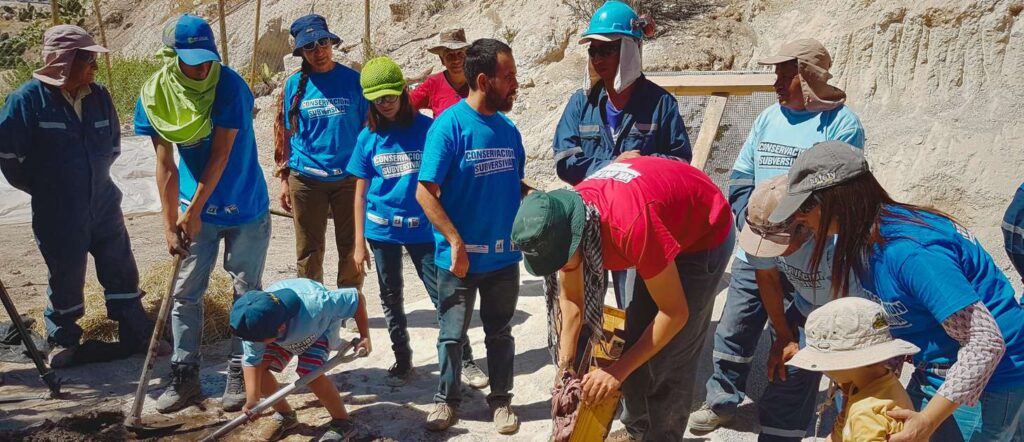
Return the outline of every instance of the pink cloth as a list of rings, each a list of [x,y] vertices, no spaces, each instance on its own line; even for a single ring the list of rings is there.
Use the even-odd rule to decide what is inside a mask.
[[[570,439],[576,423],[581,402],[581,380],[573,375],[569,370],[563,369],[558,383],[552,391],[552,437],[554,442],[565,442]]]
[[[97,44],[92,37],[81,27],[70,25],[59,25],[50,28],[44,33],[42,55],[45,66],[33,72],[33,77],[46,84],[58,87],[63,86],[69,75],[77,50],[82,50],[106,54],[109,50]]]

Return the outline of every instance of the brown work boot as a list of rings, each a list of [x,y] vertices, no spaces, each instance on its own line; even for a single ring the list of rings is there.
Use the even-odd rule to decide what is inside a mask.
[[[298,426],[297,415],[293,410],[291,413],[286,415],[276,411],[269,419],[262,419],[256,433],[258,440],[269,442],[276,441],[282,438],[286,432]]]

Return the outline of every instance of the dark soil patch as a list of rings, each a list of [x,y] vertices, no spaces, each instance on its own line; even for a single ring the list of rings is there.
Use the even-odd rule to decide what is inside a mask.
[[[118,441],[135,440],[132,434],[127,431],[123,424],[125,417],[121,412],[96,412],[64,418],[56,422],[47,421],[40,425],[27,430],[8,432],[0,432],[0,441],[19,441],[34,442],[67,441],[113,442]]]

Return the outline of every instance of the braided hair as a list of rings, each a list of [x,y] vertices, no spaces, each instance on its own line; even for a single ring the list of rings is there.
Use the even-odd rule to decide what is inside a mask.
[[[309,74],[312,69],[312,67],[303,56],[300,74],[299,82],[295,93],[290,104],[288,116],[292,133],[298,132],[298,119],[300,108],[300,104],[305,92],[309,79]]]

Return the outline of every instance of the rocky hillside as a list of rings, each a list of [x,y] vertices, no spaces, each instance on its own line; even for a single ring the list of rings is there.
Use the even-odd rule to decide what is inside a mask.
[[[947,210],[972,229],[999,261],[1004,263],[999,227],[1002,212],[1021,180],[1023,130],[1020,125],[1024,91],[1019,81],[1024,56],[1019,15],[1024,8],[1022,0],[692,0],[678,3],[691,5],[694,13],[683,22],[668,23],[661,35],[645,45],[645,70],[756,70],[755,59],[773,51],[788,39],[817,37],[834,53],[836,82],[849,93],[849,104],[858,111],[867,128],[869,157],[884,183],[897,197]],[[569,4],[586,3],[576,0],[394,0],[371,2],[372,48],[395,58],[411,79],[421,78],[440,67],[435,57],[423,51],[440,29],[465,27],[470,38],[493,37],[511,41],[520,71],[521,93],[511,116],[524,134],[530,156],[529,175],[554,184],[549,141],[568,95],[581,86],[587,54],[575,41],[584,24]],[[272,69],[285,69],[282,60],[289,52],[287,27],[293,19],[312,10],[327,17],[333,30],[344,38],[348,58],[361,61],[362,0],[266,0],[263,5],[258,59]],[[124,3],[112,37],[115,49],[127,55],[146,56],[157,49],[159,28],[173,13],[193,9],[211,17],[216,9],[186,1],[136,1]],[[252,54],[255,1],[231,1],[227,22],[231,64],[247,66]],[[261,148],[269,151],[270,111],[257,115]],[[270,97],[259,100],[267,106]]]

